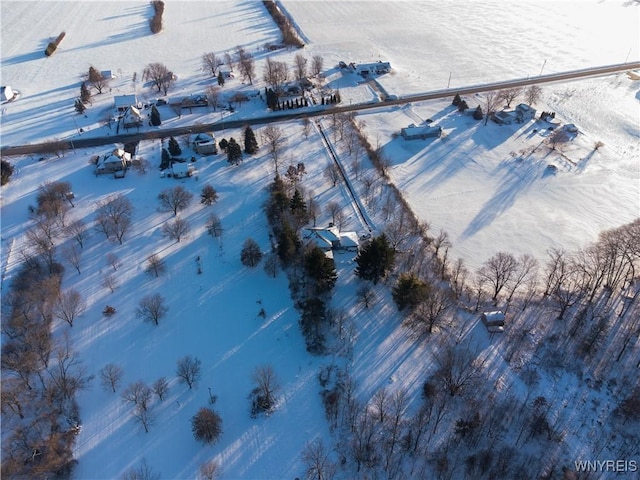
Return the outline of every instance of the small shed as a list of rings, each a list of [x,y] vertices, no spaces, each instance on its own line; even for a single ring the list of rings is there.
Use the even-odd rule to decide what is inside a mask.
[[[484,312],[481,317],[482,321],[490,333],[500,333],[504,331],[505,315],[502,311],[493,311],[491,312]]]
[[[138,105],[138,101],[136,95],[119,95],[114,97],[114,106],[117,111],[124,113],[129,107]]]
[[[437,138],[441,136],[442,132],[442,128],[439,126],[424,125],[422,126],[416,126],[412,124],[407,127],[401,129],[401,136],[406,140],[411,140],[433,138]]]
[[[1,89],[0,97],[0,101],[4,102],[9,101],[13,99],[15,95],[11,87],[9,86],[2,86]]]
[[[186,162],[174,162],[172,165],[172,174],[173,178],[186,178],[191,176],[195,172],[195,168],[193,165]]]

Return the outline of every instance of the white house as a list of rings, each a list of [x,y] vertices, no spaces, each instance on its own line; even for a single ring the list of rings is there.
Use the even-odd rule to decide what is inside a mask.
[[[334,224],[327,227],[308,227],[304,229],[305,231],[303,238],[308,242],[314,244],[325,251],[336,250],[357,251],[359,244],[358,237],[355,232],[341,232]]]
[[[117,111],[124,113],[129,107],[138,105],[138,101],[136,95],[118,95],[114,97],[114,106]]]
[[[379,75],[389,73],[391,69],[390,62],[385,62],[379,61],[374,63],[358,64],[355,65],[355,72],[362,77],[366,77],[370,75],[375,74]]]
[[[2,86],[0,90],[1,90],[0,95],[0,101],[4,102],[13,100],[15,96],[14,92],[10,86]]]
[[[401,129],[401,135],[405,140],[409,140],[433,138],[437,138],[441,136],[442,132],[442,128],[439,126],[432,126],[428,125],[418,126],[412,124],[407,127]]]
[[[143,116],[138,108],[134,106],[129,106],[126,110],[122,120],[124,128],[138,127],[142,125],[143,121]]]
[[[217,154],[217,150],[216,141],[215,137],[211,134],[207,133],[198,133],[191,138],[191,142],[193,146],[196,153],[203,155]]]
[[[500,333],[504,331],[505,315],[502,311],[493,311],[491,312],[484,312],[482,315],[482,321],[490,333]]]
[[[102,158],[97,160],[96,171],[96,175],[100,174],[121,172],[125,171],[131,160],[131,156],[132,155],[120,148],[117,148]]]
[[[186,178],[192,176],[196,170],[194,165],[186,162],[173,162],[172,167],[172,178]]]
[[[509,125],[515,123],[525,123],[535,118],[536,110],[531,106],[524,104],[520,104],[512,111],[504,110],[493,114],[491,118],[494,121],[499,124],[504,124]]]

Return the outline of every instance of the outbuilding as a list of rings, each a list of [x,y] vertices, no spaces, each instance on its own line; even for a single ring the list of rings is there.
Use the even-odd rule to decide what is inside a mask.
[[[15,96],[14,92],[10,86],[2,86],[1,89],[0,97],[0,101],[4,102],[13,100]]]
[[[504,331],[505,315],[502,311],[493,311],[491,312],[484,312],[481,317],[482,321],[490,333],[500,333]]]

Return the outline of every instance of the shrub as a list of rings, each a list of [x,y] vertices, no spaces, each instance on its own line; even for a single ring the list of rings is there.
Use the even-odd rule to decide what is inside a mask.
[[[215,411],[211,409],[203,407],[192,417],[191,421],[193,434],[195,439],[206,444],[216,443],[222,433],[222,420],[219,414]]]
[[[14,167],[7,161],[3,159],[0,166],[0,185],[4,185],[8,183],[14,171]]]

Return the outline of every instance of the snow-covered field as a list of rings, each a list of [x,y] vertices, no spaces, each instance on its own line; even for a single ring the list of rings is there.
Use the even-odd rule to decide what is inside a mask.
[[[29,205],[34,205],[38,186],[47,181],[70,181],[77,199],[71,216],[92,221],[95,202],[112,193],[124,193],[135,205],[134,229],[123,245],[111,244],[94,231],[82,253],[81,275],[68,266],[63,286],[78,288],[90,306],[73,327],[59,323],[56,334],[68,333],[92,375],[110,361],[125,368],[123,386],[140,379],[148,383],[163,375],[171,379],[170,397],[151,406],[155,421],[146,434],[117,394],[105,392],[97,382],[79,397],[83,426],[77,442],[75,479],[116,478],[143,458],[165,478],[194,478],[202,461],[216,459],[223,465],[224,479],[303,478],[300,454],[306,443],[318,438],[331,442],[319,394],[318,371],[330,359],[306,354],[284,274],[272,280],[261,270],[242,267],[238,256],[243,240],[252,236],[265,252],[271,249],[262,207],[274,169],[264,149],[238,167],[229,167],[223,155],[197,160],[198,176],[181,182],[197,198],[183,215],[193,226],[189,237],[177,244],[161,235],[161,224],[172,216],[157,211],[157,194],[178,181],[159,177],[155,169],[143,176],[130,172],[123,180],[94,176],[89,157],[109,151],[108,147],[67,152],[63,158],[39,161],[34,156],[11,159],[17,170],[2,192],[2,290],[15,274],[27,224]],[[532,122],[523,126],[483,125],[452,110],[449,99],[360,114],[371,142],[380,144],[392,160],[390,175],[420,218],[450,233],[454,254],[475,267],[498,250],[542,256],[552,246],[573,250],[595,239],[600,230],[626,223],[640,215],[639,84],[624,75],[546,86],[539,110],[554,110],[563,123],[576,123],[581,133],[560,155],[544,145],[546,131]],[[164,32],[153,36],[146,26],[152,10],[148,2],[36,2],[1,1],[1,83],[22,92],[18,101],[2,105],[1,142],[5,146],[73,136],[114,134],[103,124],[115,94],[136,93],[143,102],[157,97],[140,79],[145,64],[162,61],[179,77],[172,95],[200,93],[212,82],[201,69],[201,54],[209,50],[221,55],[241,44],[255,55],[259,78],[267,42],[277,42],[280,34],[260,2],[166,2]],[[619,1],[513,2],[346,2],[286,1],[284,5],[306,38],[305,56],[323,55],[329,81],[341,89],[343,101],[369,101],[375,95],[366,87],[342,84],[335,65],[339,61],[390,61],[394,71],[378,80],[390,94],[404,94],[462,85],[605,64],[640,59],[638,2]],[[380,307],[370,311],[356,305],[352,255],[337,255],[339,281],[333,307],[342,308],[354,322],[353,375],[363,402],[382,386],[406,386],[414,403],[429,366],[423,363],[431,348],[414,341],[401,322],[385,285],[375,287]],[[365,229],[354,214],[344,187],[331,188],[322,171],[330,161],[315,129],[306,141],[299,122],[283,124],[288,139],[284,165],[304,162],[308,172],[302,185],[322,206],[337,200],[348,213],[347,227],[360,233]],[[252,368],[263,363],[272,364],[283,385],[278,407],[270,417],[248,418]],[[218,397],[214,408],[222,414],[224,434],[216,445],[203,447],[192,438],[189,420],[198,408],[208,405],[210,389]],[[115,72],[110,91],[94,97],[86,117],[77,115],[72,106],[89,65]],[[142,323],[133,313],[141,296],[162,291],[171,309],[159,326]],[[430,118],[443,127],[445,135],[439,140],[406,142],[394,136],[401,128]],[[175,360],[190,353],[203,361],[203,379],[193,391],[175,380]],[[178,118],[162,106],[163,127],[212,122],[223,117],[213,110]],[[104,256],[113,251],[123,260],[114,294],[100,284],[109,269]],[[168,274],[156,279],[144,273],[144,260],[154,252],[167,260]],[[206,234],[204,226],[209,210],[221,217],[224,233],[221,244]],[[206,182],[216,187],[221,200],[211,208],[198,205],[197,197]],[[140,153],[156,167],[160,160],[160,142],[142,142]],[[474,328],[472,337],[484,355],[497,355],[482,328]],[[41,51],[63,30],[67,34],[55,56],[46,59]],[[233,116],[261,114],[264,104],[257,99],[239,109]],[[225,89],[263,89],[261,78],[251,87],[236,78]],[[110,320],[100,314],[108,303],[119,310]],[[290,63],[296,50],[269,54]],[[218,136],[241,138],[241,131],[227,129]],[[385,228],[378,210],[373,213],[376,228]],[[196,258],[200,256],[204,272],[198,276]],[[558,167],[555,175],[546,170],[549,163]],[[317,222],[324,225],[329,219],[326,212]],[[606,145],[593,152],[596,140]],[[470,107],[482,101],[469,98]]]

